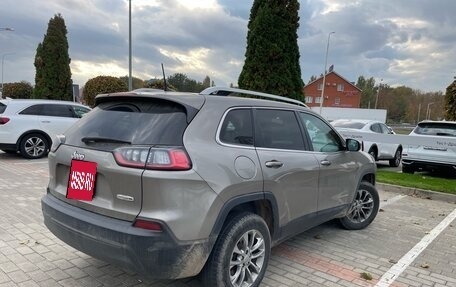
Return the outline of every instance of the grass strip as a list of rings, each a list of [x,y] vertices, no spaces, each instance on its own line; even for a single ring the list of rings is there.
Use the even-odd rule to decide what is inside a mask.
[[[396,185],[421,189],[428,190],[436,191],[445,193],[456,194],[456,179],[445,178],[437,177],[430,176],[417,173],[415,174],[406,174],[397,172],[377,170],[377,180],[378,182]]]

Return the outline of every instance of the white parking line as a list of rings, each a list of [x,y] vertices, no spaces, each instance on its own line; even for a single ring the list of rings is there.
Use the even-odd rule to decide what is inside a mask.
[[[407,195],[405,195],[399,194],[401,195],[397,195],[391,198],[387,199],[387,201],[382,201],[380,204],[380,208],[382,208],[399,200],[405,197],[407,197]]]
[[[421,252],[425,250],[440,233],[445,230],[456,217],[456,209],[454,209],[447,217],[436,226],[433,230],[423,237],[421,241],[418,243],[406,254],[394,265],[381,277],[379,281],[374,287],[387,287],[391,285],[410,264],[419,256]]]

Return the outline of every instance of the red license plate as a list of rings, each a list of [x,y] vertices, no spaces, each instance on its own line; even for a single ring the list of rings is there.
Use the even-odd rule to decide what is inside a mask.
[[[95,183],[96,175],[97,163],[93,162],[82,161],[72,159],[71,164],[70,173],[68,182],[67,193],[66,197],[70,199],[90,201],[93,199]]]

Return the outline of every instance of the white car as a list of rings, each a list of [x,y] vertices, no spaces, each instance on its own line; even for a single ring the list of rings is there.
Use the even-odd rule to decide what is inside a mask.
[[[395,134],[390,127],[380,121],[356,119],[341,119],[330,122],[339,132],[347,131],[351,131],[382,134]],[[363,141],[363,150],[368,152],[376,161],[383,160],[388,160],[391,167],[397,167],[400,165],[402,156],[402,144],[397,144],[377,142]]]
[[[52,144],[52,139],[57,135],[63,133],[84,114],[90,111],[90,108],[77,103],[65,101],[43,100],[24,100],[15,99],[11,100],[0,100],[0,149],[8,153],[15,153],[19,152],[23,157],[31,159],[39,158],[45,156],[48,152]]]
[[[428,171],[444,170],[454,172],[456,171],[456,146],[450,144],[439,147],[434,147],[423,145],[404,146],[402,170],[405,173],[412,173],[423,170]],[[442,142],[444,142],[443,137],[456,137],[456,121],[424,121],[419,123],[410,134],[414,136],[435,137],[442,137]]]

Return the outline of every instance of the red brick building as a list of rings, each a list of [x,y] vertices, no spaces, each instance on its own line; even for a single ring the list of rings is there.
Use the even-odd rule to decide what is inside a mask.
[[[326,74],[323,107],[360,108],[361,90],[352,83],[333,71]],[[323,77],[321,77],[308,84],[304,87],[305,102],[309,107],[320,106],[320,101],[323,84]]]

